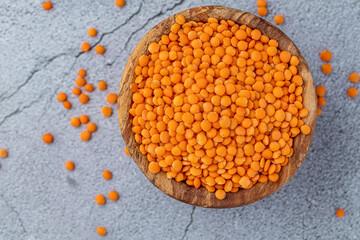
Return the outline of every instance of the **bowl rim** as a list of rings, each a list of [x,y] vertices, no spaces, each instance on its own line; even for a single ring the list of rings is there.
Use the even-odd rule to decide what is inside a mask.
[[[237,9],[216,5],[211,5],[187,9],[170,16],[154,26],[139,42],[132,52],[125,67],[121,80],[119,89],[118,106],[118,110],[119,124],[124,141],[136,164],[149,181],[165,194],[180,201],[191,205],[209,208],[230,208],[244,206],[261,200],[269,196],[277,191],[287,183],[295,174],[302,164],[311,145],[315,130],[316,122],[316,99],[314,82],[308,65],[304,57],[293,41],[283,32],[278,28],[264,19],[250,13]],[[163,171],[156,174],[150,173],[147,168],[148,162],[146,156],[140,153],[139,146],[134,139],[134,135],[131,130],[131,118],[129,112],[132,94],[129,87],[135,76],[133,71],[137,64],[139,56],[144,54],[148,54],[148,50],[141,50],[141,47],[145,46],[154,41],[158,41],[162,34],[166,34],[158,30],[167,26],[170,32],[170,26],[174,23],[177,15],[184,15],[188,20],[187,16],[198,16],[214,17],[214,9],[220,13],[235,12],[233,17],[216,18],[226,20],[230,19],[240,25],[245,24],[253,29],[256,28],[272,39],[279,40],[272,36],[278,35],[288,43],[279,42],[279,49],[286,50],[299,58],[300,62],[298,66],[298,74],[302,76],[304,80],[303,91],[302,96],[310,96],[303,99],[304,107],[308,108],[309,113],[307,117],[303,119],[306,124],[310,125],[311,129],[311,133],[305,136],[301,134],[295,137],[293,147],[294,153],[290,158],[288,164],[281,169],[279,181],[275,182],[257,183],[250,189],[241,189],[235,193],[227,193],[227,197],[223,200],[219,200],[215,198],[214,193],[210,193],[203,187],[197,189],[182,182],[178,182],[173,179],[168,179]],[[129,106],[123,103],[129,101]],[[245,21],[245,18],[251,19]]]

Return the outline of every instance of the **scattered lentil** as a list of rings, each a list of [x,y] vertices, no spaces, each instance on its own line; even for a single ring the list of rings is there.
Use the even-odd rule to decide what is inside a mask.
[[[90,140],[91,138],[91,133],[89,131],[85,130],[86,131],[81,132],[80,137],[81,140],[86,142]]]
[[[48,144],[51,144],[53,142],[53,138],[52,134],[48,133],[47,133],[43,135],[43,141]]]
[[[261,16],[265,16],[267,14],[268,10],[268,9],[264,7],[260,7],[258,10],[258,14]]]
[[[95,196],[95,202],[99,205],[104,205],[106,202],[106,200],[104,196],[105,195],[99,194]]]
[[[109,199],[113,201],[117,201],[119,197],[118,193],[115,191],[110,191],[108,195]]]
[[[95,123],[91,122],[89,122],[86,126],[87,130],[91,133],[96,131],[97,129],[97,127]]]
[[[85,104],[89,102],[89,96],[87,94],[83,93],[82,92],[79,96],[79,101],[81,104]]]
[[[107,102],[110,104],[115,104],[117,102],[117,98],[118,98],[117,94],[113,93],[109,93],[107,96]]]
[[[326,92],[326,88],[324,86],[320,85],[316,87],[316,93],[318,97],[322,97],[324,96]]]
[[[94,89],[93,85],[88,83],[88,84],[85,85],[84,88],[85,91],[90,92],[94,91]]]
[[[72,105],[69,101],[64,101],[63,103],[63,107],[66,109],[71,109]]]
[[[79,127],[81,124],[81,122],[79,118],[77,117],[73,117],[70,122],[70,124],[74,127]]]
[[[71,161],[67,161],[65,165],[66,169],[69,171],[70,171],[74,170],[75,164]]]
[[[106,106],[105,105],[102,109],[102,114],[106,117],[110,117],[112,114],[112,109],[110,107]]]
[[[320,59],[323,61],[327,62],[331,60],[332,59],[332,55],[331,51],[327,50],[323,50],[320,54]]]
[[[87,73],[85,69],[79,69],[78,72],[79,77],[85,78],[83,77],[85,77]]]
[[[125,0],[115,0],[115,5],[118,7],[123,7],[125,4],[126,3]]]
[[[321,68],[321,69],[324,74],[328,74],[332,72],[332,65],[328,63],[326,63],[322,65]]]
[[[81,45],[81,50],[84,52],[86,52],[90,50],[90,44],[87,42],[83,42]]]
[[[354,72],[349,75],[349,80],[354,83],[360,82],[359,81],[360,78],[358,73]]]
[[[101,80],[101,82],[100,80],[98,84],[98,88],[101,92],[102,91],[107,89],[107,85],[105,81]]]
[[[284,17],[281,15],[278,15],[274,16],[274,22],[278,25],[282,24],[284,21]]]
[[[86,115],[82,115],[79,117],[81,124],[85,124],[88,123],[89,119],[90,118]]]
[[[97,45],[95,48],[96,53],[100,54],[101,55],[105,53],[105,48],[101,45]]]
[[[346,212],[342,209],[337,209],[336,213],[337,217],[342,218],[340,217],[344,217],[345,213]]]
[[[94,28],[89,28],[88,31],[88,35],[91,37],[95,37],[97,34],[97,30]]]
[[[101,236],[105,236],[107,234],[107,230],[103,227],[101,227],[101,226],[97,228],[97,233]]]
[[[45,1],[45,3],[44,1],[42,5],[44,10],[48,11],[52,9],[52,2],[50,1]]]
[[[82,77],[78,77],[77,79],[76,77],[75,84],[80,87],[85,86],[86,82],[86,80]]]
[[[320,116],[322,113],[322,111],[320,107],[317,107],[317,116]]]
[[[67,94],[62,92],[57,95],[57,100],[61,102],[63,102],[67,100]]]
[[[111,171],[107,170],[105,170],[104,169],[103,174],[104,179],[109,180],[112,178],[112,174]]]
[[[76,87],[74,87],[72,91],[73,94],[77,96],[81,94],[81,92],[82,92],[80,88]]]
[[[325,106],[326,105],[326,101],[324,97],[319,97],[318,96],[317,101],[318,106]]]
[[[356,97],[358,94],[358,90],[355,88],[349,88],[347,92],[348,96],[352,98]]]
[[[6,149],[0,149],[0,158],[7,158],[8,157],[8,153]]]
[[[258,0],[257,2],[257,6],[260,7],[266,7],[267,5],[267,4],[266,0]]]

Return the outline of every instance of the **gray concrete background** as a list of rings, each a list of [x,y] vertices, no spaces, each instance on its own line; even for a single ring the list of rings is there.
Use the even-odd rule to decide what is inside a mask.
[[[123,68],[132,50],[145,33],[161,20],[184,9],[203,5],[220,4],[256,13],[256,0],[217,1],[163,0],[128,1],[124,8],[116,8],[112,0],[79,1],[54,1],[54,8],[49,12],[42,10],[41,0],[23,1],[1,0],[0,9],[0,148],[8,148],[9,154],[8,159],[0,159],[0,239],[221,239],[360,239],[360,199],[359,188],[360,96],[351,100],[346,96],[347,87],[360,85],[351,84],[347,78],[352,71],[360,72],[360,0],[341,1],[269,0],[267,20],[272,21],[274,15],[283,13],[286,22],[280,27],[297,45],[309,63],[316,84],[324,84],[327,88],[327,105],[318,119],[315,137],[309,153],[301,169],[285,187],[266,199],[245,207],[223,210],[205,209],[186,205],[163,194],[149,183],[132,160],[123,153],[124,143],[120,134],[116,113],[106,120],[100,113],[101,106],[106,105],[105,96],[110,92],[117,92]],[[109,87],[106,92],[96,91],[90,94],[90,104],[81,107],[74,95],[68,94],[73,107],[70,111],[65,110],[56,99],[57,92],[64,91],[70,94],[78,68],[88,69],[88,82],[95,83],[102,79],[106,80]],[[90,143],[79,141],[80,130],[69,125],[71,117],[86,113],[99,126]],[[323,75],[320,70],[319,52],[327,47],[333,54],[333,73],[327,76]],[[104,207],[94,204],[94,196],[99,193],[107,194],[112,189],[119,191],[120,199],[116,202],[108,202]],[[92,44],[100,42],[108,50],[102,57],[92,51],[85,54],[80,54],[80,43],[87,40]],[[51,145],[44,144],[41,139],[45,132],[52,132],[56,141]],[[101,238],[95,233],[98,225],[106,226],[109,235]],[[64,165],[66,160],[74,160],[77,169],[72,172],[66,171]],[[104,169],[113,171],[113,179],[107,182],[101,177]],[[95,27],[99,33],[96,38],[89,38],[86,31],[90,27]],[[335,214],[337,208],[345,208],[346,216],[340,220]]]

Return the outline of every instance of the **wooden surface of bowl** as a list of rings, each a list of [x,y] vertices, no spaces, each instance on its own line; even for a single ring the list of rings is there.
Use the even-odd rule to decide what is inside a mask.
[[[303,162],[310,147],[313,137],[315,129],[317,113],[317,107],[314,82],[308,66],[302,54],[292,41],[283,32],[273,25],[261,18],[247,12],[222,6],[204,6],[185,10],[170,17],[161,22],[148,32],[138,44],[133,51],[127,63],[122,76],[119,92],[118,107],[119,124],[124,141],[128,149],[137,165],[147,178],[158,188],[166,194],[178,200],[192,205],[210,208],[229,208],[243,206],[260,200],[272,194],[279,189],[291,179],[300,167]],[[235,193],[227,193],[225,200],[218,200],[213,193],[208,192],[204,187],[198,189],[189,186],[182,182],[178,182],[173,179],[168,179],[163,171],[155,174],[148,171],[148,160],[139,150],[139,146],[134,139],[134,135],[131,129],[131,117],[129,113],[132,102],[132,93],[130,90],[130,84],[134,82],[135,75],[134,70],[138,63],[138,59],[141,55],[148,54],[148,45],[152,42],[159,41],[162,35],[170,33],[170,26],[175,23],[175,19],[177,15],[184,15],[187,21],[199,21],[206,22],[209,17],[227,20],[232,20],[238,24],[244,24],[252,28],[256,28],[271,38],[277,40],[279,44],[279,49],[288,51],[299,58],[298,73],[304,79],[303,92],[303,105],[307,108],[309,113],[307,117],[303,119],[305,123],[311,127],[311,133],[306,136],[301,134],[296,137],[294,141],[294,153],[286,166],[282,168],[279,174],[279,180],[276,182],[256,183],[252,188],[246,190],[242,189]]]

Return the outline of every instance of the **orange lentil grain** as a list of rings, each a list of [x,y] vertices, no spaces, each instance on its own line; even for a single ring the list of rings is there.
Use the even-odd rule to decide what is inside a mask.
[[[105,105],[102,109],[102,114],[106,117],[110,117],[112,114],[112,109],[110,107],[106,106]]]
[[[57,100],[61,102],[63,102],[67,100],[67,94],[62,92],[57,95]]]
[[[90,50],[90,44],[87,42],[83,42],[81,45],[81,51],[86,52]]]
[[[85,91],[90,92],[94,91],[94,86],[93,85],[88,83],[88,84],[85,85],[84,88]]]
[[[95,196],[95,202],[99,205],[104,205],[106,202],[106,200],[104,196],[105,195],[99,194]]]
[[[123,7],[125,4],[125,0],[115,0],[115,5],[118,7]]]
[[[50,1],[45,1],[44,3],[43,1],[42,7],[43,5],[43,9],[48,11],[52,9],[52,2]]]
[[[105,53],[105,48],[101,45],[97,45],[95,48],[96,53],[100,55],[101,55]]]
[[[278,25],[282,24],[284,21],[284,17],[281,15],[275,15],[274,18],[274,22]]]
[[[321,68],[321,69],[324,74],[328,74],[332,72],[332,65],[328,63],[326,63],[322,65]]]
[[[73,94],[77,96],[79,96],[81,93],[81,89],[78,87],[74,87],[72,91]]]
[[[86,115],[82,115],[79,117],[81,124],[85,124],[88,123],[89,119],[90,118]]]
[[[331,51],[327,50],[322,50],[324,51],[321,51],[320,55],[320,59],[323,61],[327,62],[331,60],[332,59],[332,55]]]
[[[344,217],[345,213],[345,211],[344,210],[339,208],[340,209],[337,209],[336,213],[337,217],[342,218],[340,217]]]
[[[355,88],[349,88],[347,92],[348,96],[352,98],[356,97],[358,94],[358,90]]]
[[[349,75],[349,80],[354,83],[360,82],[359,81],[360,78],[358,73],[354,72]]]
[[[97,127],[95,123],[91,122],[90,122],[88,123],[87,123],[86,127],[87,131],[89,131],[91,133],[96,131],[97,129]]]
[[[100,80],[98,84],[98,88],[101,92],[102,91],[107,89],[107,85],[105,81],[101,80],[101,82]]]
[[[324,97],[319,97],[318,96],[317,101],[318,106],[325,106],[326,105],[326,101]]]
[[[89,96],[87,94],[83,93],[79,95],[79,101],[81,104],[85,104],[89,102]]]
[[[118,193],[115,191],[110,191],[108,195],[109,199],[113,201],[117,201],[119,197]]]
[[[74,170],[75,166],[75,164],[71,161],[67,161],[65,164],[66,169],[69,171],[70,171]]]
[[[89,28],[88,31],[88,35],[91,37],[95,37],[97,34],[97,30],[94,28]]]
[[[63,107],[66,109],[71,109],[72,105],[69,101],[64,101],[63,103]]]
[[[53,142],[53,138],[52,134],[48,133],[47,133],[43,135],[43,141],[48,144],[51,144]]]
[[[0,149],[0,158],[4,158],[8,157],[8,153],[6,149]]]
[[[176,23],[181,24],[179,25],[183,25],[184,24],[186,20],[184,16],[182,15],[178,15],[176,18]]]
[[[316,87],[316,93],[318,97],[323,97],[324,96],[326,92],[326,88],[323,86],[320,85]]]
[[[317,107],[317,116],[319,116],[323,113],[322,112],[321,108]]]
[[[85,77],[87,73],[85,69],[79,69],[78,72],[79,77],[85,78],[83,77]]]
[[[107,180],[110,180],[112,178],[112,174],[111,171],[107,170],[104,170],[103,173],[103,178]]]
[[[81,122],[79,118],[77,117],[73,117],[70,122],[70,124],[74,127],[79,127],[81,124]]]
[[[267,3],[266,0],[258,0],[257,2],[257,6],[260,7],[266,7]]]
[[[91,134],[90,132],[85,130],[86,131],[81,132],[80,137],[81,140],[86,142],[90,140],[91,138]]]
[[[258,10],[258,14],[261,16],[265,16],[267,14],[268,10],[266,7],[260,7]]]
[[[103,227],[99,226],[98,228],[97,226],[97,231],[98,235],[103,236],[105,236],[107,234],[107,230]]]
[[[217,199],[221,200],[225,198],[226,196],[226,192],[223,190],[219,189],[215,191],[215,195]]]
[[[117,98],[118,98],[117,94],[113,93],[109,93],[107,96],[107,102],[110,104],[115,104],[117,102]]]
[[[80,77],[78,77],[77,79],[76,77],[75,84],[80,87],[81,87],[85,85],[86,84],[86,80],[84,78]]]

